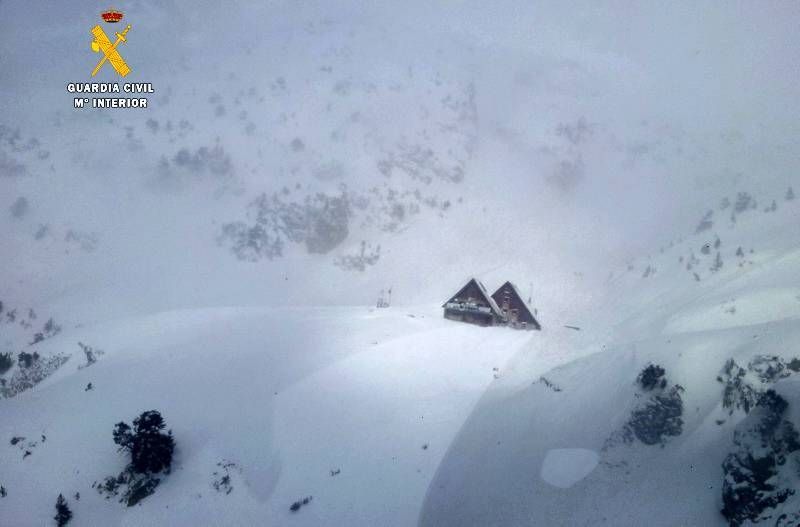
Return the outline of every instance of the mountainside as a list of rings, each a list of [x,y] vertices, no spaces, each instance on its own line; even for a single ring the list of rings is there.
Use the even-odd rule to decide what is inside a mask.
[[[101,21],[96,3],[81,0],[61,5],[0,0],[0,365],[0,525],[44,525],[72,510],[72,525],[747,525],[798,526],[800,277],[800,107],[795,3],[669,4],[476,2],[406,2],[400,7],[374,3],[276,0],[259,4],[137,0],[119,6],[131,27],[120,49],[132,72],[123,80],[106,65],[95,78],[90,29]],[[440,306],[474,276],[491,290],[512,281],[542,324],[542,332],[475,327],[443,319]],[[86,82],[152,83],[147,109],[77,109],[73,100]]]
[[[653,257],[637,259],[610,280],[616,293],[600,311],[574,314],[575,319],[546,319],[542,333],[476,327],[444,320],[437,306],[399,308],[212,308],[175,311],[72,328],[39,332],[5,318],[4,327],[32,333],[33,367],[16,364],[4,377],[12,387],[19,374],[60,357],[46,380],[6,400],[0,436],[8,439],[3,457],[4,515],[15,525],[40,525],[49,516],[53,496],[63,492],[82,521],[107,525],[186,524],[199,521],[241,525],[259,523],[317,525],[321,523],[408,525],[419,519],[422,525],[520,525],[535,521],[553,525],[726,524],[721,513],[725,483],[751,449],[786,459],[771,470],[782,479],[748,481],[746,485],[788,492],[783,499],[757,509],[752,517],[776,519],[779,511],[796,516],[794,455],[800,443],[748,440],[748,422],[758,424],[768,389],[780,394],[789,407],[775,413],[791,430],[797,421],[797,373],[800,368],[800,290],[794,282],[800,267],[800,238],[791,227],[800,217],[798,201],[783,201],[776,211],[752,210],[676,242]],[[112,426],[149,408],[161,411],[177,442],[174,466],[154,494],[129,510],[95,487],[125,465],[112,440]],[[719,237],[722,267],[704,246]],[[295,513],[289,505],[313,497]]]
[[[100,313],[119,316],[212,305],[332,305],[373,303],[380,290],[393,286],[397,301],[414,304],[438,301],[468,276],[500,271],[496,279],[534,285],[539,308],[555,313],[591,305],[609,268],[662,242],[687,228],[707,199],[732,189],[762,194],[784,187],[796,164],[796,137],[790,104],[762,103],[764,128],[753,134],[750,121],[731,121],[728,102],[715,86],[694,84],[690,72],[711,67],[740,86],[753,76],[712,63],[717,48],[699,54],[686,43],[665,51],[657,38],[641,43],[654,57],[683,56],[687,73],[666,87],[655,64],[622,52],[611,42],[596,42],[589,37],[616,19],[600,16],[597,28],[587,29],[582,17],[563,17],[549,11],[489,18],[471,7],[409,5],[401,14],[353,3],[334,8],[323,3],[278,2],[245,10],[202,4],[136,2],[126,10],[132,26],[125,56],[134,67],[126,81],[152,83],[155,90],[147,111],[75,111],[66,84],[84,81],[95,62],[88,31],[97,18],[94,4],[40,7],[9,0],[1,4],[8,52],[1,57],[8,93],[0,102],[1,244],[9,248],[0,298],[46,308],[79,324]],[[52,65],[44,77],[23,65],[29,49],[21,44],[32,31],[42,31]],[[780,57],[761,47],[742,58],[757,71],[761,56]],[[785,84],[781,78],[757,86],[764,98]],[[512,37],[534,23],[534,40]],[[102,70],[93,81],[116,82],[113,72]],[[693,98],[675,100],[674,90],[692,90]],[[215,19],[213,31],[202,22]]]
[[[778,209],[751,207],[736,214],[727,201],[711,210],[720,221],[667,246],[655,256],[636,259],[617,275],[608,278],[616,291],[598,315],[579,321],[590,356],[575,359],[581,348],[567,339],[515,360],[512,373],[493,384],[457,437],[431,483],[420,525],[429,525],[679,525],[738,525],[759,519],[769,525],[797,525],[800,503],[794,493],[799,475],[797,466],[800,353],[800,290],[796,278],[800,272],[800,233],[795,227],[800,217],[797,201],[778,201]],[[569,358],[551,371],[544,357],[560,354],[570,346]],[[788,409],[764,396],[770,389],[781,396]],[[767,424],[772,420],[783,428],[773,433]],[[651,383],[642,382],[650,366]]]

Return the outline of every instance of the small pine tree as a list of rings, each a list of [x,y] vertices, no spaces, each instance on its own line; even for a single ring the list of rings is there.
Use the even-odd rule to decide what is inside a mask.
[[[72,512],[69,508],[66,500],[61,493],[59,495],[55,507],[57,512],[54,518],[57,523],[58,527],[62,527],[66,525],[72,518]]]
[[[791,201],[795,199],[795,195],[792,187],[790,186],[787,191],[786,195],[785,196],[786,201]]]

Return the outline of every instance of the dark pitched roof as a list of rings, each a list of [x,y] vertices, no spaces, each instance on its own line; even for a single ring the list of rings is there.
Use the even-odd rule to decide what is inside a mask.
[[[519,320],[531,323],[539,330],[541,327],[526,303],[523,299],[516,286],[511,281],[507,281],[499,287],[492,296],[493,300],[497,303],[501,303],[501,296],[504,289],[510,290],[514,307],[522,310],[520,314]]]
[[[502,317],[502,314],[498,306],[493,297],[489,295],[484,285],[479,281],[473,277],[454,295],[446,302],[442,305],[443,309],[447,304],[456,300],[466,290],[473,284],[476,286],[492,310],[497,316]]]

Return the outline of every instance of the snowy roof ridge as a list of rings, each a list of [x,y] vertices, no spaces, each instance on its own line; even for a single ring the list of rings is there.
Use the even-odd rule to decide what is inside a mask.
[[[478,287],[480,291],[484,296],[486,300],[490,307],[497,315],[502,316],[501,311],[499,307],[486,288],[482,282],[475,277],[473,275],[458,291],[451,299],[456,297],[467,287],[474,282]],[[442,308],[446,306],[447,302],[442,306]]]
[[[495,301],[489,293],[482,282],[474,277],[470,280],[474,280],[477,284],[487,299],[487,300],[494,311],[499,315],[503,314],[502,313],[499,307]]]

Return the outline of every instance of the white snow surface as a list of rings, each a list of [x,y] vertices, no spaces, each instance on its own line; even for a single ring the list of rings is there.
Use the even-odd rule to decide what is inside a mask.
[[[548,451],[542,464],[541,473],[541,478],[551,485],[561,488],[569,488],[584,478],[594,470],[598,463],[599,459],[597,452],[585,449],[555,449]]]
[[[4,525],[46,525],[56,495],[68,495],[77,522],[88,525],[531,525],[725,525],[720,510],[721,462],[732,447],[732,432],[742,413],[729,414],[721,408],[721,385],[715,379],[727,358],[745,364],[756,355],[776,355],[788,360],[800,354],[800,325],[793,310],[771,310],[772,301],[793,292],[800,267],[795,256],[800,234],[790,229],[763,231],[798,220],[798,206],[788,203],[780,213],[750,216],[723,236],[726,266],[696,282],[676,259],[708,238],[702,234],[689,237],[657,257],[643,258],[611,281],[616,292],[601,309],[547,322],[541,333],[477,327],[442,319],[439,306],[286,308],[282,307],[208,307],[127,317],[68,328],[32,348],[46,356],[60,351],[71,359],[46,381],[2,404],[2,482],[9,495],[1,502]],[[127,461],[112,442],[112,425],[152,408],[161,411],[178,442],[173,469],[153,495],[131,509],[92,490],[92,483],[119,472]],[[638,443],[604,448],[610,436],[624,425],[637,401],[636,374],[651,361],[664,366],[669,381],[685,388],[682,433],[657,447]],[[217,492],[211,486],[218,462],[236,462],[230,495]],[[95,364],[83,368],[79,340],[104,351]],[[737,265],[734,246],[753,244],[752,263]],[[27,457],[8,441],[18,435],[35,444]],[[314,498],[294,514],[288,506],[307,495]],[[659,269],[654,276],[642,278],[644,262]],[[796,413],[794,392],[787,399]]]
[[[800,357],[800,199],[783,200],[789,184],[800,193],[797,56],[799,3],[679,3],[597,7],[597,2],[408,2],[395,6],[354,1],[235,3],[139,0],[120,6],[134,25],[124,54],[133,66],[130,82],[152,82],[156,90],[148,112],[74,110],[65,83],[85,80],[95,62],[87,31],[98,19],[96,2],[51,4],[0,0],[0,249],[3,265],[0,299],[24,321],[30,306],[39,314],[31,328],[0,321],[0,353],[64,354],[70,359],[48,379],[0,404],[0,527],[53,525],[54,501],[63,492],[75,517],[70,525],[125,526],[665,526],[721,526],[722,464],[743,414],[724,411],[717,376],[728,358],[744,366],[756,355]],[[285,236],[282,257],[239,261],[220,235],[231,221],[253,226],[257,196],[282,201],[281,222],[309,220],[305,205],[317,195],[338,198],[347,192],[348,212],[325,253]],[[128,460],[112,441],[113,425],[152,409],[161,411],[177,442],[173,469],[153,494],[131,509],[99,495],[91,485],[122,470]],[[491,290],[509,279],[532,296],[544,331],[481,328],[444,320],[439,306],[473,274]],[[664,366],[669,383],[683,386],[682,433],[657,446],[607,444],[642,398],[635,377],[650,362]],[[793,376],[778,383],[795,425],[800,417],[797,382]],[[362,268],[342,266],[366,247],[381,247],[380,258]],[[31,346],[32,335],[51,315],[62,328],[56,336]],[[212,488],[220,463],[233,463],[230,494]],[[739,191],[757,197],[758,205],[731,217]],[[393,287],[392,308],[372,309],[379,290]],[[88,368],[78,341],[105,352]],[[708,208],[713,210],[713,228],[691,235]],[[312,500],[293,514],[291,504],[310,496]],[[118,80],[106,67],[97,80]],[[800,510],[795,496],[782,509]],[[718,251],[724,266],[711,272]],[[304,226],[325,231],[325,221]]]
[[[457,437],[433,479],[420,520],[423,526],[480,526],[534,525],[695,526],[728,525],[721,513],[722,461],[733,448],[733,428],[745,415],[740,410],[730,415],[722,407],[722,384],[715,379],[729,358],[744,366],[756,355],[778,356],[787,361],[800,355],[800,297],[795,293],[800,272],[800,231],[794,228],[800,218],[800,207],[791,202],[776,214],[755,213],[734,225],[723,222],[719,227],[724,267],[715,273],[708,270],[714,255],[704,256],[695,268],[703,277],[697,283],[678,258],[714,240],[714,232],[692,235],[654,256],[640,258],[611,280],[616,293],[609,296],[602,308],[584,315],[581,332],[553,329],[536,338],[532,353],[514,359],[509,374],[491,387]],[[623,428],[641,395],[636,386],[636,375],[650,362],[664,366],[669,382],[683,386],[683,432],[662,445],[648,446],[638,442],[604,448],[614,432]],[[775,385],[795,413],[800,405],[796,391],[780,387],[797,382],[794,376]],[[591,471],[590,455],[578,460],[574,448],[600,453],[599,464]],[[800,504],[793,497],[781,506],[784,512],[797,511]],[[757,249],[741,259],[734,253],[740,245]],[[560,392],[537,380],[542,373]],[[644,279],[643,271],[649,265],[658,271]]]
[[[80,491],[81,501],[69,500],[82,525],[247,525],[264,523],[274,525],[413,525],[431,477],[456,432],[500,367],[529,341],[532,334],[449,323],[440,318],[438,310],[345,308],[303,309],[211,308],[169,312],[77,329],[43,343],[40,353],[75,348],[72,359],[56,374],[32,390],[2,403],[5,409],[0,431],[4,443],[2,480],[10,495],[2,504],[4,525],[47,525],[53,505],[40,506],[41,500],[55,492],[69,497]],[[127,510],[114,500],[106,501],[90,488],[92,483],[122,470],[125,460],[111,440],[111,426],[120,420],[129,421],[146,409],[159,409],[177,438],[174,471],[142,505]],[[231,495],[218,494],[211,486],[216,462],[234,461],[242,471],[234,475]],[[75,342],[90,342],[107,351],[95,365],[77,370],[83,358]],[[7,442],[14,436],[36,439],[46,436],[26,459]],[[288,506],[306,496],[313,496],[312,503],[294,515]]]

